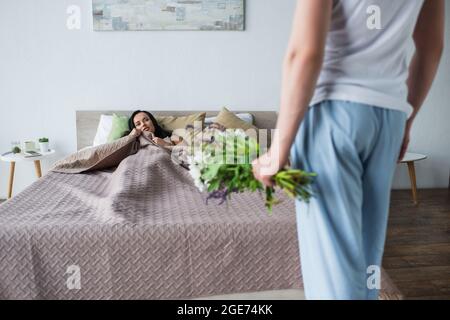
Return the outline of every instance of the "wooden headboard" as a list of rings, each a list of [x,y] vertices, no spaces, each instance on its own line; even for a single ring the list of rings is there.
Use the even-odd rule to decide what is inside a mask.
[[[101,114],[111,114],[115,113],[119,115],[125,115],[130,116],[133,111],[86,111],[76,111],[77,150],[92,145],[96,132]],[[277,111],[246,111],[240,110],[232,112],[239,113],[251,113],[254,117],[254,125],[260,129],[271,129],[275,128],[277,117]],[[204,111],[200,110],[182,111],[170,111],[151,111],[154,116],[183,116],[195,113],[206,112],[206,117],[212,117],[217,115],[220,111]]]

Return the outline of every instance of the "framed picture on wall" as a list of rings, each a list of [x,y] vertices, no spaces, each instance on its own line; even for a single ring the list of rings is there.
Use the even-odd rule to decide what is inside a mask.
[[[157,30],[227,30],[244,31],[245,0],[92,0],[94,31],[134,31]]]

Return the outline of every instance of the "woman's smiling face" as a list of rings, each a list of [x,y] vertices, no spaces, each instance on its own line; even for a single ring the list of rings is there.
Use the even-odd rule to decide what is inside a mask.
[[[140,112],[134,116],[133,121],[136,128],[142,131],[148,131],[153,133],[155,132],[155,128],[150,118],[146,113],[142,112]]]

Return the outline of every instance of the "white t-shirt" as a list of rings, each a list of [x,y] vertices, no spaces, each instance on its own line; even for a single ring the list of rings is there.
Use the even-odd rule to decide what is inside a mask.
[[[335,0],[333,6],[332,19],[326,45],[323,67],[310,106],[327,99],[352,101],[392,109],[404,111],[409,117],[413,109],[407,101],[408,88],[406,83],[408,75],[408,45],[411,40],[418,16],[425,0]]]

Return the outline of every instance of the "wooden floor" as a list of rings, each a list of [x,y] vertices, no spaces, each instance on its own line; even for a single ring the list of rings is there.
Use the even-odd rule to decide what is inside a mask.
[[[450,299],[450,189],[427,189],[419,191],[420,202],[418,206],[412,205],[410,190],[392,190],[390,216],[383,265],[391,278],[407,299]]]
[[[450,189],[427,189],[419,191],[420,202],[418,206],[414,206],[411,201],[411,193],[407,190],[393,190],[391,196],[391,207],[383,265],[390,277],[407,299],[450,299]]]

